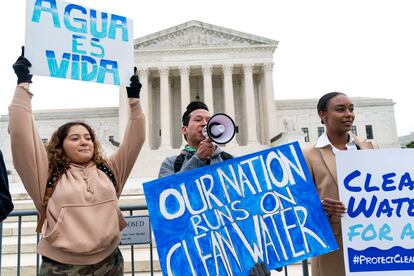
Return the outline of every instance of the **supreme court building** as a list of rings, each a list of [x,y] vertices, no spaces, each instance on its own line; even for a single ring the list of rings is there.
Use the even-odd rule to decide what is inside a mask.
[[[273,76],[273,54],[278,44],[277,41],[213,25],[197,21],[191,21],[135,40],[135,61],[142,86],[142,98],[144,110],[147,115],[147,135],[146,144],[152,149],[164,149],[179,148],[185,143],[181,133],[181,116],[189,102],[194,100],[199,99],[207,104],[211,113],[224,112],[234,119],[239,130],[232,144],[245,145],[269,145],[272,137],[276,135],[276,113],[274,101]],[[127,98],[120,98],[120,130],[122,134],[127,116]]]
[[[316,111],[317,99],[285,100],[275,101],[273,85],[273,55],[278,45],[277,41],[197,21],[191,21],[135,40],[135,62],[142,85],[141,100],[146,118],[146,141],[131,175],[131,179],[147,180],[156,178],[161,162],[168,156],[177,154],[185,143],[181,131],[181,116],[189,102],[198,99],[206,103],[209,107],[211,114],[223,112],[229,115],[234,119],[239,131],[233,141],[225,146],[225,150],[236,156],[240,156],[276,145],[298,140],[302,146],[315,143],[324,130]],[[54,130],[64,123],[73,120],[82,120],[92,125],[108,156],[117,149],[116,145],[122,138],[129,112],[125,90],[120,92],[120,107],[33,111],[41,138],[47,143]],[[399,147],[394,111],[394,103],[391,99],[369,98],[351,98],[355,106],[355,119],[352,132],[363,138],[374,139],[382,148]],[[18,178],[12,167],[10,144],[10,138],[7,133],[8,116],[2,114],[0,118],[0,147],[3,151],[6,162],[17,182]]]

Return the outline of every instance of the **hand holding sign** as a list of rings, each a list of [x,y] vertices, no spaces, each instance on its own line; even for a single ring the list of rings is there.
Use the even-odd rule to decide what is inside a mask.
[[[325,213],[330,217],[334,216],[341,217],[345,214],[346,210],[346,208],[343,202],[329,198],[324,198],[321,202],[323,206]]]
[[[256,263],[255,265],[249,273],[249,276],[270,276],[271,274],[271,273],[267,268],[266,264],[262,262],[260,263]]]
[[[13,65],[13,68],[18,78],[17,80],[17,84],[24,83],[32,83],[31,78],[32,80],[32,74],[30,74],[29,67],[31,67],[31,62],[30,64],[29,60],[24,57],[24,46],[22,46],[22,52],[21,54]]]

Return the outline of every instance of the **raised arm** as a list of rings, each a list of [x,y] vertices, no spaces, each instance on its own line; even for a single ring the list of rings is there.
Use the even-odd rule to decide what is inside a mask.
[[[118,194],[120,194],[133,167],[145,140],[145,117],[140,102],[140,96],[141,84],[136,74],[131,77],[131,83],[130,87],[127,87],[127,92],[129,100],[130,110],[130,115],[124,135],[123,139],[116,153],[110,157],[109,162],[110,167],[113,169],[117,179],[117,184]],[[136,73],[136,67],[134,72]]]
[[[29,90],[29,86],[32,77],[29,73],[30,62],[23,56],[23,50],[21,55],[13,66],[13,68],[18,78],[16,90],[11,104],[9,107],[9,126],[8,130],[11,137],[11,143],[13,160],[14,166],[18,173],[28,193],[34,202],[37,209],[41,210],[41,204],[45,190],[48,174],[48,160],[45,148],[37,130],[32,112],[31,101],[33,95]]]

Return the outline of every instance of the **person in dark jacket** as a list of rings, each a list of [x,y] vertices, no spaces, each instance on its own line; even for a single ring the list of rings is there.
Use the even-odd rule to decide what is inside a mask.
[[[3,155],[0,149],[0,222],[1,222],[5,219],[6,219],[10,212],[13,210],[14,206],[12,202],[11,195],[9,191],[9,187],[8,178],[6,167],[3,159]]]

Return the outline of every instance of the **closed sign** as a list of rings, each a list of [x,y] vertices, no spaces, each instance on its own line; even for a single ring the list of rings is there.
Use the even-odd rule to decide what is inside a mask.
[[[151,242],[151,236],[150,225],[148,216],[130,216],[125,218],[127,223],[127,227],[122,231],[121,244],[124,245],[143,244],[147,244]]]

